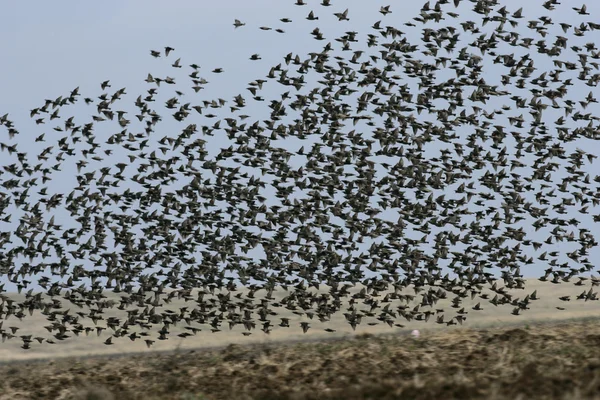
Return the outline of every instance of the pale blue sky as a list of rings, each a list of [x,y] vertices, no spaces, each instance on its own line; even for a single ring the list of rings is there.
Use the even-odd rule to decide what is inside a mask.
[[[148,73],[158,76],[174,76],[178,81],[176,88],[186,93],[185,103],[220,97],[229,101],[240,92],[248,98],[247,83],[259,78],[264,78],[270,67],[281,62],[287,53],[299,54],[303,60],[309,52],[318,52],[327,43],[349,31],[357,31],[359,43],[355,43],[353,49],[376,53],[379,49],[366,49],[365,39],[375,21],[382,20],[382,26],[392,25],[406,33],[409,41],[419,43],[421,27],[413,28],[402,25],[417,15],[424,1],[401,1],[393,2],[350,0],[332,0],[332,7],[322,7],[318,1],[307,0],[307,6],[297,7],[292,0],[215,1],[191,0],[162,1],[154,0],[93,2],[72,0],[56,2],[35,1],[6,3],[3,8],[3,22],[0,26],[2,61],[0,65],[0,116],[7,112],[21,133],[16,139],[22,150],[34,154],[53,143],[53,124],[37,126],[29,118],[29,111],[44,104],[44,100],[66,95],[79,85],[82,97],[96,98],[101,94],[100,83],[110,79],[112,92],[124,86],[128,94],[114,107],[134,112],[134,99],[152,86],[143,81]],[[600,2],[587,2],[589,16],[580,16],[570,9],[580,3],[564,0],[558,11],[548,11],[539,6],[541,1],[500,1],[510,12],[524,6],[522,24],[546,14],[556,22],[548,31],[564,35],[556,23],[566,22],[576,25],[585,21],[599,21]],[[244,113],[264,120],[267,101],[290,89],[274,84],[266,84],[262,95],[267,100],[261,105],[249,101]],[[56,180],[48,183],[50,191],[70,193],[74,179],[71,159]],[[201,66],[200,75],[210,82],[198,95],[193,94],[187,76],[191,62]],[[466,46],[473,39],[463,33],[458,22],[481,19],[475,13],[468,11],[456,19],[447,18],[441,24],[454,24],[465,38],[458,47]],[[83,123],[91,118],[93,108],[86,108],[82,101],[60,114],[64,117],[74,115]],[[181,130],[166,112],[157,133]],[[163,50],[164,46],[174,47],[175,51],[167,58],[153,59],[149,53],[151,49]],[[486,66],[488,84],[499,80],[500,70],[488,60]],[[547,58],[531,53],[539,72],[553,68]],[[597,31],[572,40],[579,43],[600,42],[600,36]],[[599,154],[598,144],[581,142],[567,145]],[[522,54],[528,51],[502,44],[497,52]],[[316,42],[309,33],[318,26],[328,40]],[[526,276],[538,276],[546,265],[521,270]],[[212,152],[229,145],[205,137]],[[340,22],[331,14],[347,9],[350,21]],[[574,100],[583,97],[592,89],[575,81],[581,88]],[[285,29],[285,34],[260,30],[259,25]],[[384,17],[378,12],[380,6],[390,4],[392,13]],[[46,143],[33,143],[32,139],[47,131]],[[176,70],[169,65],[180,56],[184,68]],[[311,9],[319,17],[319,21],[307,21],[305,17]],[[235,30],[232,24],[236,17],[247,24]],[[550,109],[544,116],[553,121],[560,115]],[[263,60],[253,62],[247,59],[254,53],[259,53]],[[117,154],[104,162],[112,164],[122,161]],[[226,71],[218,76],[209,71],[220,66]],[[158,100],[153,106],[158,112],[167,111]],[[599,104],[591,104],[587,111],[597,113]],[[585,223],[596,235],[599,231],[592,222]],[[533,36],[526,28],[515,28],[526,36]],[[278,20],[285,17],[292,19],[293,23],[285,24]],[[470,9],[470,3],[464,2],[461,10]],[[0,153],[0,158],[8,160],[8,153]],[[204,122],[187,119],[184,124]],[[218,113],[220,118],[226,117],[225,109]],[[291,143],[290,151],[298,147],[299,143]],[[488,110],[502,106],[489,105]],[[533,239],[546,239],[546,234]],[[14,225],[0,229],[15,229]]]

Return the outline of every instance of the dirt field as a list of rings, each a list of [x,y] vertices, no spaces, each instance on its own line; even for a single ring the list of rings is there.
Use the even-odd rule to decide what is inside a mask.
[[[18,361],[0,367],[0,399],[269,399],[542,399],[600,398],[600,319],[489,329],[458,329],[426,333],[417,339],[407,335],[360,335],[353,338],[289,344],[231,345],[223,349],[185,350],[177,352],[59,359],[52,361]]]
[[[38,344],[30,350],[21,350],[19,338],[0,343],[0,399],[116,399],[452,399],[515,399],[546,398],[551,399],[600,398],[600,301],[561,301],[556,297],[567,295],[576,296],[583,288],[529,281],[525,291],[516,292],[514,296],[523,297],[536,289],[541,300],[534,302],[524,315],[510,315],[510,308],[498,308],[479,298],[464,303],[469,315],[463,326],[448,327],[444,324],[399,321],[406,326],[390,328],[385,323],[373,326],[362,324],[354,331],[339,317],[326,324],[290,313],[292,328],[275,327],[269,336],[257,329],[249,336],[243,336],[239,327],[214,334],[206,329],[184,340],[175,336],[183,327],[174,328],[168,341],[157,341],[150,351],[141,340],[115,339],[111,347],[103,344],[111,331],[72,338],[54,345]],[[20,322],[14,318],[4,321],[4,327],[20,326],[19,334],[46,334],[44,317],[35,315]],[[311,329],[304,335],[298,325],[300,321],[310,321]],[[415,327],[422,333],[418,340],[408,335]],[[174,310],[183,304],[175,301],[164,308]],[[484,311],[475,311],[470,308],[480,301]],[[334,328],[336,333],[326,333],[323,328]]]

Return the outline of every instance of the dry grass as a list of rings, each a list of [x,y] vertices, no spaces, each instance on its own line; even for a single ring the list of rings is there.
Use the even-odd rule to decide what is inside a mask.
[[[181,350],[168,354],[155,353],[117,357],[95,357],[60,359],[54,361],[20,362],[0,367],[0,399],[151,399],[402,399],[549,399],[600,398],[600,327],[598,318],[588,320],[491,329],[458,329],[425,333],[418,339],[403,335],[359,335],[353,338],[290,344],[277,343],[267,344],[231,345],[223,349]]]
[[[497,308],[480,299],[465,302],[470,317],[462,328],[412,321],[403,328],[390,328],[386,325],[369,326],[360,325],[354,333],[339,315],[326,324],[309,320],[312,329],[304,336],[297,325],[288,329],[276,327],[269,336],[255,330],[250,337],[242,336],[240,327],[214,334],[205,329],[196,336],[182,340],[173,335],[166,341],[157,341],[154,351],[148,351],[142,341],[131,342],[127,337],[115,341],[113,346],[103,346],[108,330],[99,336],[75,338],[53,345],[40,345],[27,352],[19,348],[20,341],[13,339],[0,346],[0,399],[95,399],[99,400],[170,399],[351,399],[516,399],[543,398],[547,399],[600,398],[600,301],[562,303],[557,296],[578,294],[584,289],[568,285],[554,285],[533,280],[528,282],[527,290],[514,293],[519,298],[536,289],[542,300],[533,303],[525,315],[512,316],[509,308]],[[4,326],[20,325],[19,334],[43,332],[44,317],[35,316],[20,323],[15,320],[5,321]],[[406,334],[415,328],[421,329],[421,337],[415,340]],[[283,313],[279,316],[289,316],[296,325],[307,318]],[[471,306],[480,301],[485,310],[478,312],[471,310]],[[163,308],[174,309],[185,304],[177,300]],[[337,329],[335,334],[323,332],[324,327]],[[567,307],[566,311],[557,311],[556,305]],[[449,308],[444,304],[438,304],[439,308]]]

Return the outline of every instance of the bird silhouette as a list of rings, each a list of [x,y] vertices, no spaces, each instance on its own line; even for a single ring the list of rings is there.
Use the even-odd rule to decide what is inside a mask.
[[[0,288],[0,330],[3,342],[14,339],[19,326],[2,327],[3,319],[23,320],[39,310],[47,319],[48,337],[21,335],[24,350],[77,337],[111,335],[103,341],[108,346],[125,337],[151,348],[155,341],[240,330],[243,336],[268,334],[279,329],[307,331],[320,321],[328,334],[342,331],[329,325],[337,313],[354,330],[365,325],[404,329],[404,320],[459,326],[490,304],[521,318],[540,298],[535,290],[529,294],[522,270],[535,263],[545,271],[539,279],[548,285],[571,284],[584,287],[578,296],[556,296],[565,304],[598,301],[592,251],[599,244],[583,221],[599,222],[597,184],[600,180],[591,167],[597,157],[582,141],[599,140],[595,88],[600,81],[599,53],[591,32],[600,28],[595,22],[560,21],[560,2],[549,0],[540,5],[553,16],[527,16],[523,8],[513,9],[494,0],[464,2],[439,0],[424,3],[416,16],[388,25],[390,6],[378,6],[385,20],[374,22],[366,35],[352,29],[331,40],[317,25],[332,20],[353,28],[348,9],[333,13],[293,8],[299,15],[277,16],[278,24],[307,19],[314,52],[300,53],[292,49],[232,95],[200,95],[215,93],[202,67],[183,54],[173,62],[165,60],[176,49],[150,50],[150,61],[169,68],[140,74],[146,89],[132,95],[132,109],[121,107],[129,91],[106,79],[99,84],[101,92],[81,94],[79,87],[26,108],[37,129],[26,146],[14,138],[23,136],[9,114],[1,115],[3,164],[0,179],[0,220],[15,227],[1,231],[0,267],[19,293],[18,301]],[[63,179],[59,172],[70,176],[75,186],[63,191],[51,181]],[[70,114],[70,107],[79,102],[90,114],[80,119]],[[208,69],[215,81],[228,76],[228,67]],[[561,5],[582,16],[591,15],[585,6]],[[181,127],[162,131],[160,122],[173,119]],[[249,51],[241,60],[263,61],[259,53]],[[284,29],[259,26],[260,30],[285,33]],[[408,31],[418,32],[419,41],[411,40]],[[171,307],[176,299],[186,302],[183,307]],[[234,29],[247,25],[235,18]]]

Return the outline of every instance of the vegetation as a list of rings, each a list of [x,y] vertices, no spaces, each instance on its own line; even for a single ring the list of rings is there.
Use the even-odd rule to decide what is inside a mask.
[[[600,398],[600,329],[597,319],[582,320],[524,326],[487,329],[460,329],[426,332],[418,339],[405,335],[358,335],[350,339],[336,339],[290,344],[231,345],[223,349],[201,350],[179,350],[168,353],[151,353],[126,357],[104,357],[68,358],[51,361],[27,361],[1,367],[4,378],[0,383],[0,399],[118,399],[298,399],[499,399],[536,398],[545,399]]]

